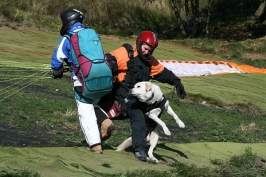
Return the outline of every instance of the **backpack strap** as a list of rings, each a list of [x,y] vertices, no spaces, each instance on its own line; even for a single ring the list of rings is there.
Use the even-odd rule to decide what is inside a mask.
[[[65,33],[63,36],[69,39],[70,39],[73,34],[74,34],[76,33],[72,33],[68,32],[69,33]]]
[[[70,39],[72,36],[73,35],[76,33],[70,32],[67,33],[66,33],[62,36],[66,37],[70,42]],[[68,70],[72,72],[73,70],[72,66],[70,66],[70,63],[68,63],[68,59],[64,59],[64,62],[67,62],[65,63],[71,67],[68,68],[71,68]],[[77,74],[80,69],[80,67],[77,68],[79,69],[75,72],[76,76]]]
[[[78,32],[78,31],[75,32],[67,32],[67,33],[65,33],[63,36],[67,37],[69,39],[71,38],[71,36]],[[86,27],[84,29],[81,29],[81,30],[84,30],[84,29],[90,29]],[[97,34],[100,39],[99,35]],[[80,31],[80,30],[79,31]]]
[[[127,43],[126,43],[122,45],[128,52],[128,56],[131,60],[132,59],[134,58],[134,54],[132,45],[131,45]]]
[[[128,70],[126,73],[125,80],[122,82],[120,83],[127,89],[125,90],[129,90],[133,81],[134,75],[134,54],[132,45],[131,45],[127,43],[123,44],[122,47],[123,47],[127,50],[129,59],[131,59],[127,62],[127,66]]]
[[[127,62],[127,66],[128,70],[126,73],[125,80],[121,82],[121,84],[122,88],[119,89],[120,93],[119,93],[120,95],[119,100],[121,104],[121,107],[125,109],[125,107],[124,103],[127,103],[130,99],[130,95],[129,90],[131,89],[133,80],[134,78],[134,54],[132,45],[126,43],[121,46],[123,47],[127,50],[129,59],[131,59]]]

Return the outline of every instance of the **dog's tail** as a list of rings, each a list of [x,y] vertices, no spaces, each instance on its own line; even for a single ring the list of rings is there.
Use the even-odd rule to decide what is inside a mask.
[[[126,149],[132,145],[132,138],[130,137],[128,138],[116,148],[116,151],[122,151]]]

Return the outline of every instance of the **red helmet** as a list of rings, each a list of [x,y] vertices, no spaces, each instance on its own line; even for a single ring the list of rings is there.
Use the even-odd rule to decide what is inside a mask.
[[[152,54],[154,49],[158,46],[158,39],[155,33],[151,31],[142,31],[139,35],[136,41],[137,50],[139,55],[146,60],[149,60]],[[142,55],[141,47],[143,43],[150,45],[150,46],[154,48],[153,49],[149,55]]]

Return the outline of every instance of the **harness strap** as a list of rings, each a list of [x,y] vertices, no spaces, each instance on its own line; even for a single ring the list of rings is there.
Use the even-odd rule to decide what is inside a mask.
[[[152,94],[150,98],[146,100],[148,101],[152,100],[154,97],[154,92],[152,92]]]
[[[126,43],[122,45],[128,52],[128,56],[130,59],[134,59],[134,54],[133,50],[132,45],[131,45],[127,43]]]
[[[129,93],[130,88],[127,86],[130,86],[130,84],[127,84],[123,82],[121,82],[121,84],[127,91],[126,96],[125,94],[124,98],[120,98],[126,103],[130,100],[130,91]]]
[[[129,59],[130,59],[127,64],[128,70],[126,74],[126,76],[125,81],[121,82],[121,84],[128,92],[124,98],[122,99],[126,102],[125,103],[129,101],[130,97],[129,91],[132,86],[134,74],[134,54],[132,45],[131,45],[127,43],[123,44],[122,47],[123,47],[127,50]]]
[[[165,104],[167,100],[165,97],[165,96],[162,97],[164,98],[160,100],[155,102],[154,104],[148,106],[146,109],[147,112],[151,111],[152,109],[159,108],[161,109],[161,113],[158,115],[162,115],[160,114],[169,108],[167,108],[166,109]]]
[[[127,66],[128,70],[126,73],[125,80],[123,81],[126,85],[127,83],[129,87],[132,87],[132,85],[134,78],[134,54],[132,45],[131,45],[127,43],[126,43],[122,45],[127,51],[128,52],[128,56],[130,60],[127,62]]]
[[[68,38],[69,42],[71,38],[75,33],[71,32],[73,33],[69,32],[63,35],[67,38]],[[69,71],[72,71],[74,66],[72,65],[69,64],[71,63],[68,63],[68,59],[64,59],[64,60],[67,64],[67,65],[71,66],[69,68]],[[80,69],[80,66],[79,68],[78,66],[77,71],[75,71],[76,76],[77,75]],[[70,43],[71,45],[71,42]]]

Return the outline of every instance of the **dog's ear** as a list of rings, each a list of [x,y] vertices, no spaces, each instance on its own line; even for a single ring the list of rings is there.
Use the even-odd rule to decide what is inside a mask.
[[[153,90],[152,89],[152,85],[149,81],[148,83],[145,83],[146,92]]]

